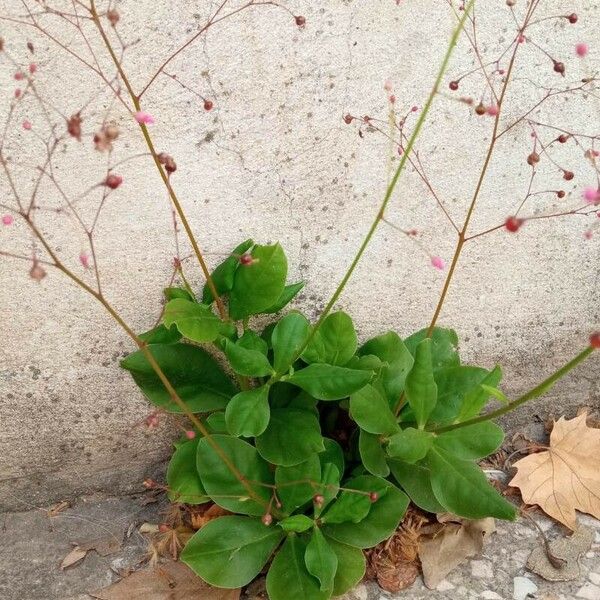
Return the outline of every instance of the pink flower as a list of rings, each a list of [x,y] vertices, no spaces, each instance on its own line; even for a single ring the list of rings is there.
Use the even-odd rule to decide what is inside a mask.
[[[27,130],[31,130],[32,128],[32,123],[28,120],[24,120],[22,123],[22,125],[23,129]]]
[[[89,268],[89,257],[87,254],[83,253],[82,252],[79,256],[79,258],[80,262],[85,269]]]
[[[34,63],[30,63],[29,67],[29,71],[32,75],[33,74],[35,73],[37,69],[37,65]]]
[[[584,200],[588,203],[593,204],[600,202],[600,190],[591,186],[584,188],[583,195]]]
[[[14,78],[15,80],[20,81],[24,79],[24,75],[21,71],[17,71],[16,73],[15,71]]]
[[[444,261],[441,257],[437,256],[433,256],[432,258],[431,256],[431,264],[435,269],[440,270],[444,270],[445,266],[445,262]]]
[[[8,226],[12,225],[14,221],[14,218],[10,215],[7,214],[2,216],[2,221],[3,225]]]
[[[21,95],[22,92],[20,88],[16,88],[14,92],[14,97],[18,99]]]
[[[496,105],[491,105],[487,107],[486,111],[488,115],[493,116],[497,116],[499,112],[499,107]]]
[[[135,113],[135,117],[136,121],[140,124],[150,125],[155,123],[155,121],[152,115],[145,111],[139,111]]]
[[[589,49],[587,44],[585,43],[580,43],[576,44],[575,49],[577,56],[584,58],[588,53]]]
[[[196,432],[192,430],[190,430],[185,432],[186,437],[191,440],[196,438]]]
[[[413,112],[417,112],[419,110],[418,106],[412,106],[411,111]]]

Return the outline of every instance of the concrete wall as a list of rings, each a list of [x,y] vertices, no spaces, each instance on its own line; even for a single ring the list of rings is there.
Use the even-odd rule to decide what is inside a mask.
[[[160,78],[144,99],[144,106],[157,118],[152,130],[158,148],[173,154],[179,166],[173,182],[211,264],[243,238],[283,242],[291,263],[290,279],[308,281],[298,306],[314,315],[330,296],[375,215],[386,183],[388,145],[383,135],[367,132],[362,140],[341,118],[346,113],[387,118],[384,80],[392,80],[401,111],[424,102],[451,30],[452,18],[444,1],[405,0],[399,8],[393,0],[290,0],[289,6],[308,20],[300,31],[286,12],[270,7],[255,8],[213,28],[168,67],[182,82],[214,100],[216,109],[206,114],[196,97],[168,78]],[[133,346],[97,303],[54,270],[39,284],[28,278],[28,263],[0,257],[0,305],[2,309],[0,359],[0,503],[14,507],[36,505],[93,489],[126,490],[135,488],[165,457],[175,429],[166,423],[151,433],[138,424],[151,409],[117,362]],[[591,330],[598,327],[599,236],[583,239],[591,219],[571,217],[528,223],[516,236],[500,231],[467,245],[440,322],[459,331],[464,359],[492,367],[497,361],[504,366],[506,393],[524,391],[583,347]],[[170,277],[174,243],[166,193],[147,156],[120,166],[125,181],[103,211],[96,234],[105,294],[138,332],[150,328],[160,309],[161,289]],[[91,135],[107,111],[123,129],[113,156],[114,163],[144,150],[136,125],[118,103],[112,106],[100,80],[32,28],[1,20],[0,28],[12,57],[26,65],[30,59],[24,46],[29,39],[36,45],[38,92],[64,115],[72,115],[86,103],[83,142],[68,141],[57,155],[56,174],[64,189],[75,197],[103,177],[105,158],[92,150]],[[392,327],[405,335],[428,324],[444,279],[417,245],[384,224],[338,304],[353,314],[362,339]],[[455,220],[463,219],[490,136],[492,119],[474,116],[465,106],[440,97],[418,146],[430,178]],[[541,15],[577,11],[580,23],[548,22],[531,31],[535,40],[567,64],[567,78],[561,80],[544,54],[525,43],[507,108],[506,123],[535,104],[548,86],[575,84],[598,64],[600,48],[594,43],[586,63],[574,57],[575,42],[596,40],[600,17],[596,2],[544,0]],[[125,65],[137,90],[170,51],[200,27],[214,2],[181,3],[127,0],[119,4],[121,37],[134,44],[126,53]],[[532,145],[529,128],[522,123],[503,138],[486,180],[471,232],[496,225],[515,211],[528,185],[529,169],[525,161]],[[449,261],[456,237],[419,178],[409,169],[392,199],[387,218],[402,227],[419,229],[423,245]],[[546,396],[506,421],[515,428],[550,414],[573,413],[579,405],[599,406],[599,359],[596,355]],[[577,206],[583,186],[596,181],[580,147],[571,141],[552,156],[577,174],[569,184],[549,161],[542,161],[534,190],[564,188],[570,195],[560,204],[551,196],[535,196],[525,214]],[[7,148],[19,187],[30,191],[32,168],[43,159],[43,148],[34,134],[45,132],[44,117],[26,102],[9,130]],[[587,135],[598,135],[600,100],[579,93],[550,100],[534,117]],[[41,211],[38,219],[56,251],[88,281],[94,280],[77,262],[86,240],[69,217]],[[495,57],[515,33],[505,2],[480,1],[478,34],[487,58]],[[24,224],[0,228],[0,250],[29,253],[31,246]],[[0,105],[5,115],[15,86],[12,65],[0,54]],[[87,51],[76,30],[56,17],[46,22],[73,51]],[[474,55],[463,39],[453,61],[453,75],[473,67]],[[48,207],[62,203],[58,191],[45,181],[39,195]],[[90,219],[100,196],[98,189],[80,201],[86,219]],[[23,15],[19,0],[0,0],[0,15]],[[92,29],[85,29],[104,69],[113,74]],[[483,80],[476,78],[460,92],[480,95]],[[192,285],[203,283],[193,261],[186,262]],[[4,172],[0,177],[3,201],[12,202]],[[33,132],[22,131],[18,125],[24,117],[33,120]],[[190,247],[181,235],[182,253],[188,255]]]

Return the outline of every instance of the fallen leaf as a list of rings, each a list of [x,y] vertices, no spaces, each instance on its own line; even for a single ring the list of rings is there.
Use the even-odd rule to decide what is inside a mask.
[[[530,455],[518,461],[514,465],[519,471],[509,484],[520,489],[524,501],[528,504],[536,504],[547,514],[572,530],[576,529],[576,509],[600,519],[600,430],[591,428],[586,425],[586,413],[567,421],[563,417],[556,422],[550,436],[550,446],[546,451]]]
[[[151,534],[156,533],[159,531],[159,526],[158,524],[146,523],[148,522],[144,523],[140,526],[139,531],[142,535],[147,533]]]
[[[59,513],[68,508],[72,505],[69,501],[62,501],[50,507],[47,512],[48,516],[51,517],[57,516]]]
[[[87,554],[88,550],[80,548],[78,545],[67,554],[63,560],[60,565],[60,569],[64,570],[69,567],[73,566],[83,560]]]
[[[206,600],[239,600],[240,594],[240,589],[228,590],[211,587],[194,574],[192,570],[182,563],[176,562],[167,562],[151,570],[138,571],[116,583],[101,590],[90,592],[89,595],[98,600],[131,600],[135,599],[152,600],[188,600],[195,598]]]
[[[466,559],[480,554],[486,540],[495,530],[495,522],[493,518],[489,518],[473,521],[447,514],[438,515],[438,520],[442,525],[429,535],[421,538],[418,552],[422,567],[424,583],[429,589],[433,589],[455,568]]]
[[[209,508],[201,512],[191,511],[190,515],[191,525],[194,530],[197,530],[201,528],[209,522],[219,517],[231,514],[230,512],[213,503]]]
[[[579,557],[587,551],[591,546],[594,536],[593,532],[589,529],[579,528],[571,537],[562,537],[549,542],[549,549],[554,557],[561,559],[564,563],[561,568],[556,568],[550,561],[544,548],[540,547],[534,549],[530,555],[526,565],[528,569],[549,581],[568,581],[578,579],[580,574]]]

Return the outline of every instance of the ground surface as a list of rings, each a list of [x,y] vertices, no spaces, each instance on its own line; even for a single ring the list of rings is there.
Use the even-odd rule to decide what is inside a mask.
[[[144,504],[148,496],[116,498],[95,496],[81,499],[52,518],[45,509],[36,509],[25,512],[4,514],[0,518],[2,533],[0,548],[0,599],[5,600],[91,600],[87,592],[101,588],[119,579],[119,575],[136,567],[147,553],[147,540],[139,532],[139,526],[145,522],[159,523],[161,503]],[[386,598],[408,598],[433,600],[452,599],[510,600],[515,598],[515,578],[526,577],[537,589],[531,597],[540,600],[566,600],[571,599],[600,600],[600,522],[583,516],[579,524],[591,532],[592,546],[580,559],[580,574],[574,581],[551,583],[527,571],[524,566],[531,551],[540,546],[539,537],[527,521],[498,524],[498,530],[484,549],[483,555],[465,563],[446,578],[435,591],[426,590],[419,578],[412,588],[395,595],[384,593],[374,584],[361,584],[343,600],[382,600]],[[103,557],[95,550],[90,551],[82,562],[65,570],[60,570],[60,564],[76,543],[98,542],[99,548],[114,543],[118,550]],[[535,515],[536,519],[551,537],[561,534],[551,523]]]

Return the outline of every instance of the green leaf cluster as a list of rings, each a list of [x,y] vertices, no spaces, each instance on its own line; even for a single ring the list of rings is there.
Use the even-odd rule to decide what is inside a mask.
[[[165,411],[182,412],[147,359],[148,351],[189,411],[199,413],[211,435],[177,443],[166,477],[171,501],[193,504],[211,501],[234,514],[211,521],[189,540],[181,557],[203,580],[218,587],[235,588],[249,583],[270,562],[266,584],[271,600],[327,599],[345,592],[361,579],[366,565],[362,551],[392,536],[410,501],[428,512],[449,511],[467,518],[515,518],[515,509],[490,486],[477,461],[497,450],[503,439],[503,431],[491,421],[463,425],[484,411],[488,401],[507,401],[498,387],[502,375],[499,367],[489,370],[461,363],[456,332],[446,329],[422,330],[404,339],[390,331],[359,344],[354,322],[346,312],[332,312],[315,327],[301,312],[290,311],[264,327],[264,317],[285,309],[304,284],[286,284],[288,262],[280,244],[260,246],[249,239],[238,246],[212,272],[215,289],[228,309],[228,318],[222,321],[212,308],[215,299],[207,285],[196,297],[191,289],[167,288],[162,322],[139,337],[147,346],[127,356],[121,363],[150,401]]]

